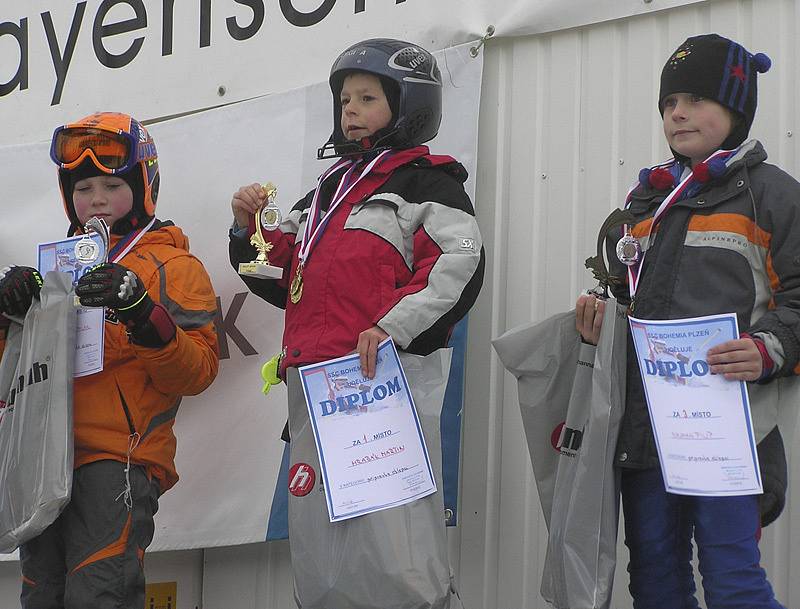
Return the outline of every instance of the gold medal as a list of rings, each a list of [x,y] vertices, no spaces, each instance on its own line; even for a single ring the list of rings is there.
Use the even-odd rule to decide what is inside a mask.
[[[265,205],[261,207],[259,216],[261,225],[265,230],[274,230],[279,227],[282,219],[282,215],[279,209],[274,202],[277,194],[277,188],[273,183],[269,182],[262,186],[265,196]]]
[[[289,293],[292,304],[297,304],[300,300],[302,296],[303,288],[302,270],[303,266],[302,263],[298,263],[295,273],[295,275],[290,284]]]

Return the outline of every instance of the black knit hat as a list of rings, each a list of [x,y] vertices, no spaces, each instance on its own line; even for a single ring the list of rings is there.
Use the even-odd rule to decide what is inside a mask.
[[[735,122],[731,133],[722,145],[722,149],[731,149],[740,145],[747,137],[754,118],[757,104],[757,73],[769,71],[771,60],[763,53],[751,54],[739,44],[716,34],[708,34],[688,38],[671,56],[662,70],[658,107],[660,113],[663,117],[663,100],[673,93],[689,93],[711,99],[726,107],[744,119]]]

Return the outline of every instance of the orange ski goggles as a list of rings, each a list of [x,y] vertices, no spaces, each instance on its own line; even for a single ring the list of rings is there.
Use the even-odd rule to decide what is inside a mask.
[[[71,126],[62,126],[55,130],[51,147],[51,159],[63,169],[70,170],[78,166],[87,158],[91,158],[96,166],[101,170],[110,174],[124,173],[131,169],[138,161],[137,148],[138,142],[134,140],[133,135],[124,131],[112,131],[95,127]]]

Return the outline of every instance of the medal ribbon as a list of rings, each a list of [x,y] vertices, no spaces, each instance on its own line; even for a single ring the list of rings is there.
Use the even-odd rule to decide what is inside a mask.
[[[126,254],[130,252],[133,248],[144,235],[153,225],[155,221],[155,217],[154,216],[147,225],[130,233],[121,239],[108,253],[108,262],[117,262],[123,258]]]
[[[648,250],[650,245],[650,238],[654,229],[663,218],[666,213],[675,203],[679,201],[689,188],[696,183],[693,172],[690,172],[669,194],[660,205],[653,216],[648,232]],[[629,292],[632,300],[634,299],[647,250],[643,250],[640,260],[635,264],[628,267],[628,280]],[[731,150],[718,150],[703,161],[707,162],[720,157],[728,158],[734,155],[739,149]],[[626,209],[630,206],[632,193],[638,185],[638,182],[629,191],[626,197]],[[623,228],[625,234],[629,233],[630,228],[626,224]]]
[[[314,246],[319,240],[335,210],[358,183],[371,172],[378,163],[392,151],[384,150],[367,165],[356,179],[351,181],[351,177],[356,167],[356,163],[351,160],[342,160],[332,167],[321,176],[310,207],[298,255],[299,265],[304,266]],[[350,166],[346,173],[341,177],[326,214],[322,217],[319,198],[322,184],[326,178],[337,170],[350,164]]]

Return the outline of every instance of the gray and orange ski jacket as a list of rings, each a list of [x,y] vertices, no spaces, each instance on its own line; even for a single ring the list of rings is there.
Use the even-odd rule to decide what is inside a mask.
[[[726,174],[706,184],[697,194],[673,204],[648,240],[647,236],[654,212],[669,193],[640,185],[632,192],[629,208],[637,220],[631,232],[639,239],[646,254],[634,302],[634,316],[645,319],[675,319],[734,312],[737,316],[739,330],[762,339],[775,364],[771,377],[759,382],[747,383],[756,438],[759,443],[777,426],[779,408],[799,407],[789,396],[797,395],[800,354],[800,184],[780,168],[765,162],[767,155],[759,141],[751,140],[730,160]],[[658,467],[658,458],[636,357],[628,356],[626,409],[617,445],[616,464],[625,467]],[[631,303],[627,283],[613,290],[621,303]],[[611,273],[624,277],[626,268],[610,253]],[[622,233],[618,228],[608,235],[607,244],[611,252]]]

